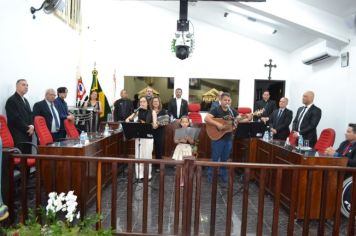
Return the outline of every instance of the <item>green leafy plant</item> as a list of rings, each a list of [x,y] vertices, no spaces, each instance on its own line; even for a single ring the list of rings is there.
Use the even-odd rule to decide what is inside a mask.
[[[49,193],[48,203],[45,209],[42,207],[37,210],[44,223],[42,226],[39,222],[39,220],[36,216],[36,211],[30,208],[28,218],[25,222],[25,224],[20,224],[15,228],[6,230],[6,235],[11,236],[59,236],[63,235],[70,236],[107,236],[112,235],[112,230],[95,230],[94,225],[103,218],[99,215],[87,216],[80,222],[80,213],[76,211],[78,205],[76,201],[77,196],[73,194],[73,191],[69,191],[67,195],[64,193],[58,194],[54,192]]]
[[[171,44],[171,50],[174,54],[176,51],[176,39],[174,39],[176,38],[172,39]]]

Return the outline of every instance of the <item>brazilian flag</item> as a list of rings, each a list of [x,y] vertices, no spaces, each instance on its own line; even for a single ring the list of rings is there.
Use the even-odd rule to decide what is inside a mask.
[[[103,113],[100,114],[100,120],[102,121],[106,121],[107,119],[107,114],[109,114],[111,113],[111,109],[106,96],[105,95],[102,89],[98,80],[98,72],[95,67],[92,72],[93,77],[92,79],[91,92],[95,90],[97,91],[98,95],[98,100],[100,101],[100,105],[103,106]]]

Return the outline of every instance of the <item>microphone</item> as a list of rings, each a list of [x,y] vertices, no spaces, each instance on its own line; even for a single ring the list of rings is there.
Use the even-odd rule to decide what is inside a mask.
[[[229,105],[227,105],[228,110],[230,114],[232,117],[233,119],[234,117],[234,115]]]
[[[86,96],[82,104],[81,105],[82,109],[83,108],[86,101],[88,101],[89,97],[87,96]]]
[[[135,113],[142,109],[143,108],[139,107],[135,109],[134,112]]]

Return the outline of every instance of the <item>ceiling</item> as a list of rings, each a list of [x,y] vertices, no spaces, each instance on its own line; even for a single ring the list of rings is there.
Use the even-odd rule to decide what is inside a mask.
[[[194,20],[202,21],[216,27],[224,29],[247,37],[275,47],[288,52],[291,52],[320,38],[320,34],[315,33],[305,27],[296,27],[290,24],[263,16],[259,15],[255,12],[247,12],[248,16],[252,16],[256,19],[274,27],[277,31],[277,33],[268,35],[259,33],[252,29],[244,27],[243,24],[238,24],[229,20],[229,16],[224,17],[224,12],[230,12],[231,13],[230,8],[238,8],[239,4],[231,2],[217,1],[194,1],[189,4],[188,17],[194,24]],[[299,2],[320,10],[325,11],[345,20],[356,12],[356,0],[280,0],[282,1]],[[178,19],[179,13],[179,1],[147,1],[151,4],[176,13]]]
[[[340,17],[345,18],[356,13],[356,0],[296,0],[303,3],[320,9]]]

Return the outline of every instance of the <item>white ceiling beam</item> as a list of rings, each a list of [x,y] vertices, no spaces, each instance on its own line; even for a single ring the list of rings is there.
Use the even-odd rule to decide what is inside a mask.
[[[267,2],[261,3],[231,3],[236,6],[272,19],[292,27],[294,27],[311,33],[318,37],[325,39],[340,47],[345,46],[350,43],[349,36],[349,31],[343,19],[329,13],[294,0],[268,0]]]

